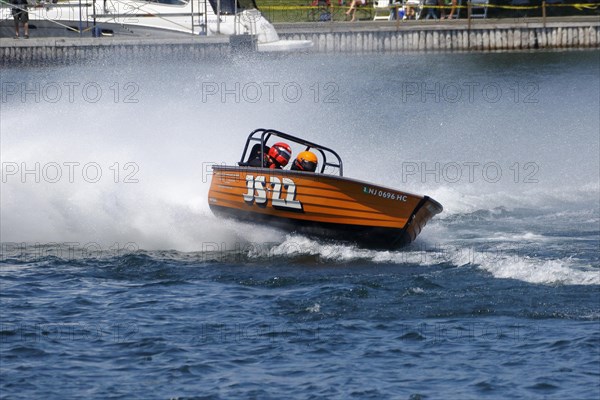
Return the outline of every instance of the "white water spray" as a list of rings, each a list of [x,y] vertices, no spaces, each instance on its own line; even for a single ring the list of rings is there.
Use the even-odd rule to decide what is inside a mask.
[[[561,212],[588,212],[590,222],[598,221],[599,144],[598,79],[586,75],[595,65],[585,57],[580,75],[561,72],[558,80],[551,62],[537,63],[538,75],[515,68],[511,72],[488,66],[486,71],[469,63],[469,55],[374,56],[327,58],[307,55],[284,58],[238,58],[208,61],[202,65],[128,65],[115,72],[108,66],[73,66],[46,72],[35,70],[3,72],[2,85],[17,83],[15,95],[4,91],[1,114],[2,198],[2,242],[55,242],[100,243],[102,247],[133,242],[140,248],[197,251],[216,245],[231,248],[244,241],[287,243],[281,232],[217,219],[210,213],[206,198],[210,181],[210,164],[237,163],[247,134],[255,128],[264,127],[287,131],[336,149],[345,161],[345,175],[433,197],[444,205],[445,211],[424,230],[420,241],[453,245],[460,233],[438,222],[483,211],[490,214],[524,208],[554,215]],[[504,94],[497,99],[479,89],[470,97],[451,102],[446,87],[463,87],[467,81],[476,88],[499,87]],[[537,278],[527,266],[515,267],[488,268],[496,276],[513,276],[536,282],[551,282],[554,278]],[[377,252],[366,256],[355,248],[348,257],[393,261],[399,255]],[[515,224],[516,235],[523,235],[531,230]],[[508,55],[488,55],[489,59],[512,57]],[[581,282],[595,282],[593,278],[583,277]],[[479,232],[492,238],[493,231]],[[575,60],[560,65],[582,64]]]

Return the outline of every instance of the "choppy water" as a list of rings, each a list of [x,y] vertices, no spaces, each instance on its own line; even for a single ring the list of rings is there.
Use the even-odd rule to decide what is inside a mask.
[[[0,397],[5,398],[362,398],[448,399],[485,398],[597,399],[600,395],[600,100],[600,52],[495,54],[242,57],[191,64],[120,65],[112,64],[2,70],[1,131],[2,160],[0,294]],[[345,175],[432,196],[446,207],[411,246],[397,251],[374,251],[212,217],[206,202],[211,164],[237,162],[246,133],[257,127],[271,127],[301,135],[336,149],[345,160]]]

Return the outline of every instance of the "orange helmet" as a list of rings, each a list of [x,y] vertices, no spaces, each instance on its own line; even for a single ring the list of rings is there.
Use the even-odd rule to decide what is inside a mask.
[[[318,161],[317,156],[312,152],[308,151],[304,151],[299,153],[293,164],[293,169],[296,170],[310,172],[315,172],[317,167]]]
[[[278,142],[271,146],[268,152],[269,157],[271,157],[277,165],[283,167],[287,165],[291,157],[292,152],[291,147],[286,143],[282,142]]]

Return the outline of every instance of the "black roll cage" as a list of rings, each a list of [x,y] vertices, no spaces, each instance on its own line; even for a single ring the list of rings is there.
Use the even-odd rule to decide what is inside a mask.
[[[247,166],[246,155],[251,142],[256,142],[260,143],[260,159],[264,161],[265,148],[266,144],[272,136],[278,137],[301,145],[306,147],[304,151],[312,150],[314,151],[318,151],[322,159],[322,163],[320,173],[324,173],[326,167],[331,167],[338,170],[339,176],[343,176],[343,164],[340,156],[333,150],[315,143],[308,141],[286,133],[271,129],[260,128],[251,132],[248,137],[239,164],[241,166]],[[336,159],[336,161],[332,161],[328,160],[327,155]]]

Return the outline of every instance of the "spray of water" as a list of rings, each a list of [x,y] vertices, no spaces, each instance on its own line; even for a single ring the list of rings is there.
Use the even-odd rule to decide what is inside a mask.
[[[271,127],[299,135],[336,149],[344,159],[347,176],[431,196],[443,204],[446,211],[423,232],[422,243],[454,245],[461,234],[453,230],[456,219],[472,218],[480,211],[493,220],[494,213],[523,209],[546,216],[564,212],[585,212],[592,224],[598,221],[599,83],[592,71],[598,66],[592,55],[570,54],[571,59],[531,54],[527,63],[518,55],[489,55],[477,61],[467,55],[376,56],[327,58],[315,55],[274,58],[242,56],[225,60],[207,60],[206,64],[125,65],[117,72],[108,65],[71,66],[53,70],[10,70],[2,75],[1,150],[3,167],[1,233],[3,242],[92,242],[104,245],[135,243],[138,248],[201,251],[216,244],[234,249],[236,243],[258,241],[285,244],[291,240],[280,231],[216,219],[206,204],[211,164],[232,164],[238,161],[246,135],[257,127]],[[345,257],[392,262],[402,254],[370,253],[351,247]],[[554,277],[536,278],[530,269],[507,261],[522,279],[536,281],[571,281]],[[293,237],[315,251],[330,252],[313,241]],[[506,267],[488,268],[496,276],[511,276]],[[557,263],[556,276],[570,261],[555,259],[547,270]],[[516,236],[531,233],[531,228],[516,224]],[[449,262],[459,265],[461,256],[456,253]],[[480,232],[488,238],[494,235],[493,229]],[[535,72],[522,65],[536,66]]]

